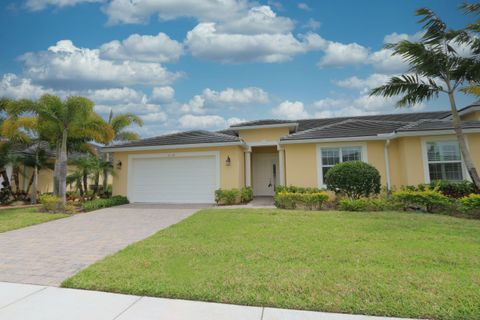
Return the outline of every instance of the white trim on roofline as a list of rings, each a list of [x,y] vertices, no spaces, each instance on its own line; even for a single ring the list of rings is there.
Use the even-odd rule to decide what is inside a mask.
[[[310,139],[288,140],[284,140],[280,141],[280,145],[291,144],[321,143],[324,142],[359,141],[369,141],[384,140],[393,139],[401,137],[414,136],[427,136],[444,135],[455,134],[454,130],[449,129],[447,130],[432,130],[404,132],[382,134],[371,136],[346,137],[336,138]],[[469,129],[463,129],[464,133],[480,133],[480,128],[471,128]]]
[[[117,147],[103,148],[101,152],[112,152],[133,151],[142,151],[165,150],[172,149],[195,148],[214,147],[233,146],[237,145],[240,146],[247,147],[243,141],[239,141],[237,142],[211,143],[186,144],[176,145],[169,145],[147,146]]]
[[[478,105],[474,105],[472,106],[468,106],[463,109],[458,111],[459,116],[463,116],[465,115],[476,111],[480,111],[480,106]],[[453,119],[453,116],[451,115],[449,115],[443,118],[441,119]]]
[[[292,144],[313,143],[326,143],[330,142],[357,141],[383,140],[385,140],[388,138],[381,136],[361,136],[357,137],[349,137],[333,138],[313,139],[291,140],[284,140],[280,141],[281,146],[282,145],[287,144]]]
[[[235,131],[243,130],[247,130],[273,128],[284,128],[282,127],[294,128],[298,127],[299,124],[297,123],[282,123],[280,124],[258,125],[246,126],[231,127],[228,129]]]

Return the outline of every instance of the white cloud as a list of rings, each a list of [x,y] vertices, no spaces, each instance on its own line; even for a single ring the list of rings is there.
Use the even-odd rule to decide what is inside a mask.
[[[102,114],[108,114],[112,109],[114,113],[133,113],[140,116],[145,116],[149,114],[155,114],[163,112],[160,106],[156,104],[141,102],[143,103],[129,103],[107,104],[99,104],[95,105],[95,111]]]
[[[356,43],[345,44],[336,42],[329,41],[325,49],[324,50],[325,54],[318,63],[319,67],[340,67],[348,65],[357,65],[365,63],[369,55],[368,49]]]
[[[311,11],[311,8],[307,5],[309,4],[303,3],[298,3],[297,7],[302,10],[307,11]]]
[[[141,103],[145,101],[146,97],[142,92],[135,90],[131,88],[124,87],[122,88],[114,88],[93,90],[89,90],[84,94],[97,103],[101,104],[128,103]]]
[[[220,20],[227,21],[237,17],[248,8],[246,0],[211,0],[207,1],[189,0],[145,0],[141,1],[121,0],[111,0],[103,10],[108,15],[109,23],[145,23],[151,15],[156,15],[163,20],[169,20],[181,17],[193,17],[200,21],[217,21]]]
[[[409,68],[408,63],[404,61],[402,57],[398,55],[392,55],[393,51],[390,49],[382,49],[371,54],[366,62],[372,65],[377,72],[386,73],[386,74],[406,72]]]
[[[195,95],[194,97],[190,99],[187,103],[181,105],[179,109],[182,113],[189,113],[200,114],[205,113],[204,105],[205,103],[205,98],[200,95]]]
[[[203,90],[202,94],[196,95],[187,102],[181,105],[179,109],[182,113],[199,114],[204,114],[208,111],[216,110],[220,108],[230,107],[233,108],[250,105],[265,104],[269,102],[268,93],[263,90],[263,89],[255,87],[248,87],[246,88],[238,89],[228,88],[221,91],[217,91],[207,88]]]
[[[301,53],[318,48],[318,41],[323,39],[317,35],[307,35],[300,41],[294,37],[291,33],[285,34],[259,34],[251,35],[222,33],[218,31],[216,23],[200,23],[193,29],[187,33],[186,43],[191,53],[196,57],[228,63],[253,62],[265,62],[269,63],[280,62],[289,60],[294,56]]]
[[[168,118],[167,114],[165,112],[159,111],[160,112],[155,112],[146,114],[142,116],[142,119],[146,122],[165,122]]]
[[[14,99],[36,99],[48,92],[43,87],[33,84],[30,79],[21,78],[16,75],[11,73],[6,73],[8,74],[4,74],[0,81],[0,97],[6,97]]]
[[[169,86],[165,86],[163,87],[155,87],[152,89],[152,93],[150,97],[150,100],[156,102],[162,103],[174,101],[173,100],[175,94],[175,90],[171,87]]]
[[[384,74],[373,73],[368,77],[363,79],[355,76],[345,79],[333,82],[338,86],[351,89],[359,89],[362,93],[379,86],[384,84],[392,77]]]
[[[235,106],[255,104],[266,104],[269,100],[268,93],[263,90],[263,89],[255,87],[246,87],[248,88],[238,89],[228,88],[222,91],[216,91],[208,88],[203,91],[203,96],[207,102],[215,105],[222,106],[228,105],[229,106]]]
[[[404,40],[413,41],[418,41],[423,36],[424,32],[425,31],[420,31],[412,35],[404,33],[400,33],[400,34],[395,32],[387,35],[384,38],[384,43],[396,43]]]
[[[161,32],[154,36],[148,35],[133,34],[121,41],[116,40],[103,44],[100,48],[100,58],[118,60],[130,60],[152,62],[170,62],[178,60],[183,51],[183,47],[182,44],[172,39],[164,33]]]
[[[180,126],[185,129],[219,129],[224,128],[228,126],[229,121],[236,121],[238,118],[232,118],[226,121],[223,117],[216,115],[194,115],[188,114],[183,116],[179,120]]]
[[[43,51],[34,53],[26,53],[19,58],[24,64],[26,75],[34,81],[54,87],[74,87],[75,89],[83,87],[105,87],[139,85],[163,85],[171,83],[181,75],[178,73],[171,73],[158,63],[151,63],[132,61],[127,60],[118,62],[107,60],[100,58],[98,49],[78,48],[69,40],[60,40],[56,45],[49,47],[47,51]]]
[[[299,119],[308,118],[309,116],[308,112],[306,111],[303,103],[298,101],[293,102],[286,100],[281,103],[276,107],[272,110],[272,114],[277,117],[284,119],[294,120]]]
[[[105,0],[27,0],[25,3],[26,8],[33,11],[37,11],[42,10],[49,6],[63,7],[72,6],[82,3],[87,3],[102,2]]]
[[[290,18],[277,16],[269,6],[252,7],[245,16],[219,24],[217,29],[219,33],[242,34],[277,34],[288,33],[293,29],[294,25]]]
[[[303,28],[312,29],[310,30],[315,30],[319,28],[320,28],[321,24],[319,21],[312,18],[310,18],[303,26]]]

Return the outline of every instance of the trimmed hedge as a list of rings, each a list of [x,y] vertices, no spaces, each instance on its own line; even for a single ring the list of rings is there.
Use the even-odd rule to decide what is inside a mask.
[[[471,194],[469,195],[464,197],[459,200],[461,209],[464,211],[480,211],[480,194]]]
[[[452,205],[452,201],[446,196],[439,192],[437,188],[433,189],[427,188],[422,191],[416,191],[405,189],[398,191],[394,192],[392,195],[393,200],[402,204],[405,211],[410,208],[419,209],[427,212],[442,211],[446,210],[448,207]]]
[[[114,196],[110,198],[104,198],[106,199],[101,198],[89,201],[84,202],[82,206],[84,211],[91,211],[109,207],[121,205],[126,204],[130,203],[129,202],[127,198],[123,196]]]
[[[287,209],[294,209],[301,208],[311,210],[320,210],[322,206],[329,198],[328,194],[325,192],[312,192],[306,193],[290,192],[282,191],[276,193],[274,197],[274,202],[276,207]]]
[[[373,211],[377,211],[396,210],[401,209],[402,206],[388,198],[370,198],[350,199],[346,198],[339,201],[338,209],[342,211],[355,211],[360,212]]]
[[[276,186],[275,191],[277,193],[283,192],[296,193],[317,193],[325,191],[323,190],[318,188],[306,187],[286,186]]]
[[[250,187],[244,187],[240,190],[235,188],[231,189],[217,189],[215,192],[215,200],[217,204],[222,205],[230,205],[243,203],[247,203],[253,199],[253,189]]]
[[[361,161],[349,161],[347,162],[339,163],[329,169],[325,176],[327,189],[333,191],[338,194],[343,194],[352,199],[358,199],[362,197],[368,197],[374,194],[378,194],[381,188],[380,175],[379,171],[373,166]]]

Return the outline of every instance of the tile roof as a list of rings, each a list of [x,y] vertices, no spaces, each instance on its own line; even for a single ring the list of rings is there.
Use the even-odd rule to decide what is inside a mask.
[[[227,134],[202,130],[193,130],[191,131],[181,132],[153,137],[125,143],[112,146],[107,148],[143,147],[148,146],[178,145],[189,144],[219,143],[240,142],[240,138]]]
[[[329,124],[318,128],[314,128],[289,135],[282,138],[281,141],[315,139],[338,138],[368,136],[375,136],[379,134],[393,133],[395,130],[408,124],[408,122],[392,121],[365,120],[363,119],[349,119],[341,122]]]
[[[409,132],[421,131],[444,130],[453,130],[453,125],[452,120],[419,120],[421,121],[414,122],[402,127],[397,129],[396,132]],[[462,121],[462,129],[469,129],[480,128],[480,121]]]
[[[231,125],[230,128],[242,127],[247,126],[256,126],[271,125],[282,124],[286,124],[293,123],[291,124],[297,123],[297,121],[289,120],[269,119],[266,119],[262,120],[257,120],[239,123],[237,124]]]
[[[298,131],[302,131],[335,123],[343,122],[343,121],[351,119],[366,120],[396,121],[408,122],[412,122],[417,121],[423,119],[441,119],[450,115],[451,113],[448,111],[440,111],[436,112],[428,112],[406,113],[389,114],[377,115],[373,115],[350,117],[325,118],[321,119],[308,119],[295,121],[299,123]]]

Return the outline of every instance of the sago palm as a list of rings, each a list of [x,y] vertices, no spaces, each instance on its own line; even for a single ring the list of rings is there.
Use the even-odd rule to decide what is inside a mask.
[[[480,66],[477,55],[463,57],[458,54],[454,47],[465,37],[465,31],[448,29],[445,23],[430,9],[424,8],[417,10],[416,15],[421,17],[419,23],[423,23],[424,34],[418,42],[413,42],[406,40],[386,46],[393,50],[393,55],[400,55],[409,65],[409,73],[393,77],[385,84],[372,90],[370,95],[378,95],[386,97],[392,97],[401,96],[396,105],[402,107],[409,106],[436,98],[441,94],[448,95],[453,121],[453,126],[467,170],[475,185],[480,188],[480,179],[465,140],[460,117],[456,106],[455,93],[474,83],[478,83],[480,76]]]

